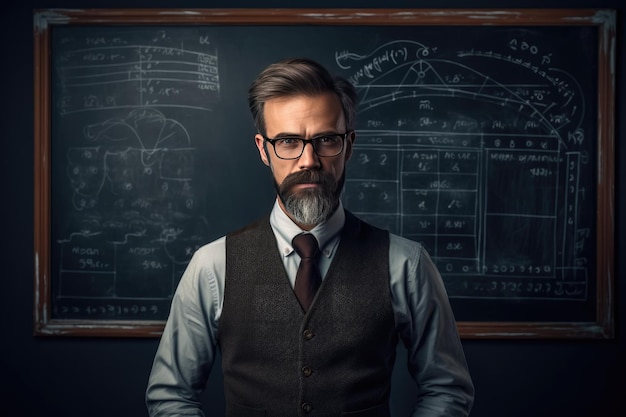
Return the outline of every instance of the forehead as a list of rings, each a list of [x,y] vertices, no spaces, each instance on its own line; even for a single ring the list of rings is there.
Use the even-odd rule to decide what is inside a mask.
[[[272,99],[267,101],[264,106],[264,118],[267,134],[271,136],[277,133],[304,133],[317,130],[336,130],[343,126],[343,113],[339,98],[334,93],[325,93],[313,96],[305,95],[297,95]]]

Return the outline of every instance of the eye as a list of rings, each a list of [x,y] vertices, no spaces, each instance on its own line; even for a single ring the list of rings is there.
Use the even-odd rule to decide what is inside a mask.
[[[317,143],[321,145],[332,145],[338,142],[339,138],[335,135],[324,135],[326,136],[321,136],[316,138]]]
[[[298,138],[291,138],[287,137],[285,138],[281,138],[275,143],[279,146],[290,147],[299,145],[300,139]]]

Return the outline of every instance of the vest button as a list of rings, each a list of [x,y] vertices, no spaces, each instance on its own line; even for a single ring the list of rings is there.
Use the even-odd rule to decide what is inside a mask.
[[[303,333],[303,336],[305,340],[311,340],[315,335],[313,331],[309,329],[305,329]]]
[[[306,377],[307,377],[311,376],[313,372],[311,368],[308,366],[304,366],[301,368],[302,374]]]
[[[308,414],[309,413],[313,410],[313,408],[311,404],[305,402],[301,404],[302,411]]]

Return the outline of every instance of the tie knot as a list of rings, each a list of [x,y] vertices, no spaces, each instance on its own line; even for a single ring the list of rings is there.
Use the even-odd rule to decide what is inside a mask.
[[[307,233],[303,233],[293,237],[292,244],[295,250],[301,258],[315,258],[317,254],[318,250],[318,244],[317,240],[313,234]]]

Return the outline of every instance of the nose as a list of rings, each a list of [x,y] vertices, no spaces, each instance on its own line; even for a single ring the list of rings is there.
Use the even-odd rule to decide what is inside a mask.
[[[319,167],[320,165],[319,156],[317,155],[311,142],[305,143],[304,147],[303,152],[299,159],[299,165],[301,169],[309,169],[315,167]]]

